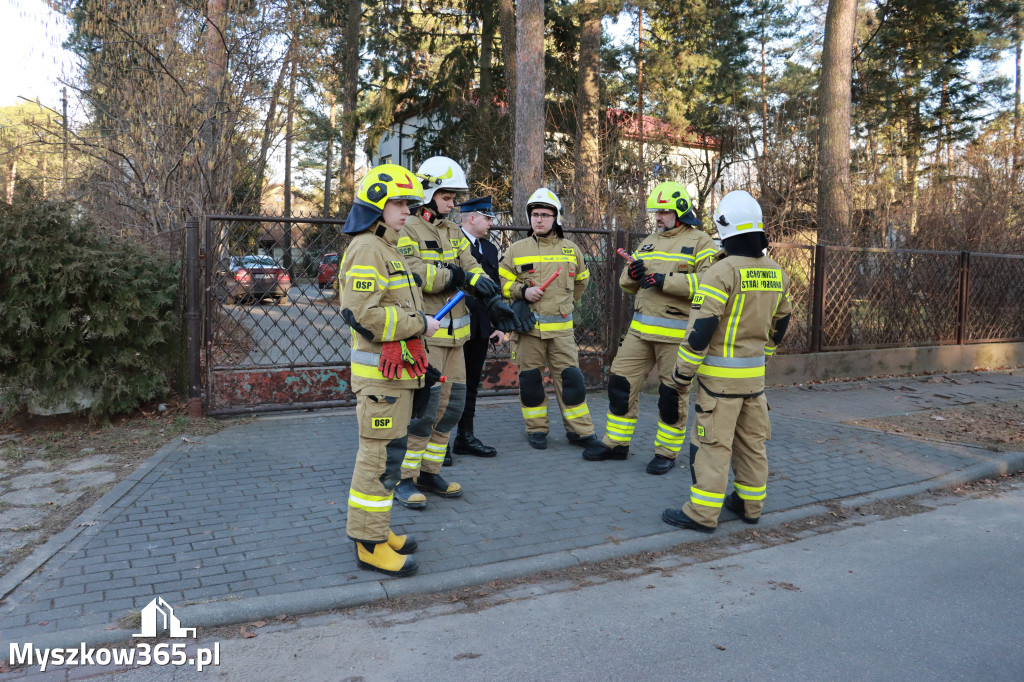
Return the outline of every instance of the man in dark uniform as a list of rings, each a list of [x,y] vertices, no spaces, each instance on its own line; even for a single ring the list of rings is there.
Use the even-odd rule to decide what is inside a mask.
[[[452,451],[456,454],[484,457],[494,457],[497,453],[496,449],[481,442],[474,434],[474,423],[476,399],[481,382],[483,367],[490,344],[499,342],[503,334],[493,328],[485,306],[473,297],[468,297],[467,302],[471,317],[471,336],[463,347],[466,364],[466,396],[463,414],[459,422]],[[471,254],[479,262],[487,276],[496,282],[500,281],[498,273],[498,249],[487,238],[494,216],[491,195],[469,200],[459,205],[461,217],[461,229],[471,243]]]

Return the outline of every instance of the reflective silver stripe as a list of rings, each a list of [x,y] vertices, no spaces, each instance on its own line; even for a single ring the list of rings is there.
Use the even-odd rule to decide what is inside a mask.
[[[571,313],[564,317],[561,315],[538,315],[538,322],[544,324],[551,323],[570,322],[574,319]]]
[[[673,319],[635,313],[632,319],[640,324],[677,329],[687,329],[687,320],[683,320]]]
[[[352,350],[350,358],[352,363],[375,367],[379,367],[380,355],[366,351]]]
[[[471,318],[469,314],[461,317],[452,319],[452,328],[455,329],[467,326],[469,326],[471,322]],[[442,326],[447,326],[443,323],[442,321]]]
[[[729,358],[713,356],[705,356],[703,364],[710,366],[736,368],[751,368],[765,366],[765,359],[763,355],[756,357],[737,357]]]

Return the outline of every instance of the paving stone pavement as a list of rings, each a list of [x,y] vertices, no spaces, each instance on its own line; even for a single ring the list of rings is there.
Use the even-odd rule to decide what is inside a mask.
[[[526,443],[519,406],[514,399],[493,399],[478,406],[477,435],[500,450],[494,460],[460,456],[443,475],[464,485],[465,495],[448,501],[429,495],[427,510],[412,511],[395,504],[391,524],[418,539],[419,576],[392,581],[356,567],[353,546],[344,533],[349,478],[353,466],[357,431],[353,410],[267,417],[208,436],[169,444],[78,519],[64,537],[57,537],[0,581],[0,650],[5,656],[10,642],[46,641],[76,646],[89,632],[97,642],[123,618],[158,596],[178,608],[213,603],[241,623],[250,619],[244,605],[274,596],[298,605],[301,596],[352,592],[351,601],[367,601],[408,588],[427,593],[445,588],[440,576],[464,575],[483,583],[506,563],[601,546],[608,556],[636,551],[635,540],[662,538],[662,544],[693,541],[696,534],[672,529],[659,519],[663,509],[682,505],[690,483],[685,445],[680,464],[666,476],[647,476],[643,470],[652,453],[657,417],[656,396],[645,395],[628,461],[586,463],[566,440],[561,425],[553,426],[547,451],[532,450]],[[773,433],[766,514],[926,481],[979,464],[1021,459],[972,447],[885,434],[842,422],[1024,396],[1024,373],[1006,371],[801,386],[769,389]],[[600,436],[608,402],[601,392],[587,398]],[[549,408],[557,420],[557,403],[551,398]],[[28,475],[49,481],[47,471]],[[723,522],[735,518],[723,510]]]

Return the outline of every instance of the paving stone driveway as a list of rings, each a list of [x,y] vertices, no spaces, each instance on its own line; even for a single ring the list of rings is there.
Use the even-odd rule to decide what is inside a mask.
[[[348,481],[354,461],[356,430],[353,410],[306,415],[263,418],[198,440],[168,445],[79,519],[79,528],[48,547],[46,560],[33,573],[0,579],[8,594],[0,609],[0,640],[5,653],[9,642],[30,642],[46,634],[108,628],[158,595],[175,606],[280,595],[380,582],[380,575],[356,569],[352,547],[344,534]],[[691,480],[686,462],[665,476],[647,476],[643,470],[651,455],[657,417],[656,396],[643,395],[631,456],[627,461],[587,463],[565,439],[561,425],[553,427],[548,451],[535,451],[526,445],[518,402],[500,398],[478,407],[477,434],[500,449],[497,459],[458,457],[444,475],[463,484],[465,495],[453,501],[430,497],[426,511],[411,511],[395,505],[393,525],[416,536],[421,576],[495,565],[511,560],[676,532],[680,542],[691,539],[659,521],[662,509],[683,503]],[[922,481],[1000,457],[983,449],[890,435],[841,423],[848,420],[1017,398],[1024,392],[1024,373],[978,372],[965,374],[770,389],[773,438],[768,447],[771,467],[766,514]],[[71,496],[78,482],[103,474],[98,466],[27,473],[9,482],[0,499],[9,502],[2,525],[32,522],[35,491],[60,484]],[[589,396],[590,408],[601,434],[608,400],[599,392]]]

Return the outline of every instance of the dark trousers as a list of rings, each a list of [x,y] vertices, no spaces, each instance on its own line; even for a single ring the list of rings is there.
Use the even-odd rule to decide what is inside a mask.
[[[464,344],[463,348],[465,356],[466,372],[466,394],[464,410],[458,425],[458,434],[464,434],[474,431],[474,422],[476,402],[478,391],[481,384],[482,371],[490,343],[486,337],[471,339]]]

